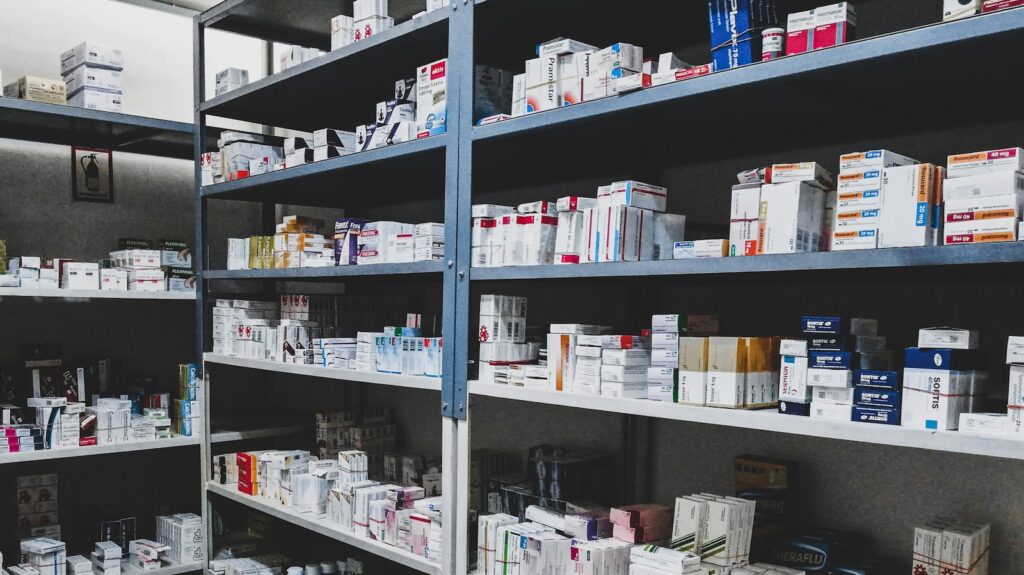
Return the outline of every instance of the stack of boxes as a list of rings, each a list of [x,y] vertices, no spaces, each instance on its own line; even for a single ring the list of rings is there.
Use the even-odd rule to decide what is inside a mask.
[[[1022,437],[1024,433],[1024,338],[1012,335],[1008,339],[1006,361],[1009,367],[1008,413],[964,413],[960,415],[959,430],[981,434],[1003,436],[1009,434],[1014,437]]]
[[[849,321],[849,337],[843,330],[843,319],[836,317],[806,317],[802,320],[804,333],[812,337],[808,354],[807,384],[810,388],[812,398],[810,412],[810,417],[850,422],[853,418],[853,406],[855,402],[854,375],[856,370],[859,379],[862,374],[860,370],[886,370],[890,368],[891,352],[886,351],[886,341],[884,336],[878,336],[878,320],[854,318]],[[881,397],[876,397],[874,393],[868,392],[862,398],[869,403],[873,398],[881,402],[876,407],[883,407]],[[893,399],[887,394],[882,394],[888,400]],[[871,380],[870,373],[864,379]]]
[[[824,225],[826,197],[835,184],[831,175],[814,161],[792,164],[776,164],[767,169],[741,173],[738,185],[733,186],[730,215],[729,256],[813,252],[823,249],[823,238],[827,232]]]
[[[577,341],[573,351],[575,358],[572,383],[565,389],[576,393],[594,395],[601,395],[601,388],[602,348],[600,339],[592,336],[602,333],[606,329],[600,326],[581,326],[576,331],[581,332],[573,337]],[[548,353],[550,354],[552,349],[549,334]],[[583,342],[579,341],[582,336]]]
[[[684,240],[685,216],[666,213],[668,189],[629,180],[599,187],[596,207],[585,210],[585,226],[588,231],[586,262],[640,261],[672,259],[674,242]]]
[[[86,408],[86,417],[95,416],[95,433],[97,445],[123,444],[129,442],[131,429],[131,401],[112,398],[99,398],[94,406]]]
[[[229,92],[240,88],[249,84],[249,78],[248,71],[244,69],[234,68],[226,68],[215,75],[215,96],[220,96]]]
[[[944,168],[928,164],[883,168],[882,198],[879,226],[878,248],[929,246],[941,244],[940,233],[942,226],[942,187]]]
[[[948,328],[928,328],[919,330],[918,347],[906,349],[903,379],[903,405],[901,415],[901,425],[905,427],[934,430],[957,430],[961,413],[973,412],[974,399],[981,395],[988,373],[976,370],[982,359],[978,354],[978,332]]]
[[[93,566],[93,573],[96,575],[120,575],[121,569],[122,547],[111,541],[101,541],[96,543],[94,551],[91,554],[91,562]]]
[[[414,225],[391,221],[369,222],[361,228],[359,241],[361,245],[357,261],[359,265],[382,263],[394,263],[411,261],[415,250]]]
[[[923,526],[915,528],[914,537],[913,573],[923,575],[955,574],[960,575],[989,575],[989,552],[991,532],[990,525],[965,522],[953,519],[939,519],[930,522]]]
[[[679,402],[679,369],[681,365],[680,350],[681,352],[680,335],[687,334],[686,317],[676,314],[653,315],[652,323],[650,367],[648,369],[648,388],[647,399],[674,403]]]
[[[739,498],[702,493],[676,498],[671,535],[672,548],[678,551],[691,552],[699,556],[709,569],[717,568],[727,572],[748,564],[755,516],[755,501]]]
[[[584,261],[588,232],[585,226],[586,210],[596,207],[596,200],[592,198],[570,196],[557,199],[556,208],[558,219],[554,251],[554,264],[578,264]]]
[[[880,225],[883,211],[883,170],[897,166],[913,166],[918,161],[884,150],[873,150],[868,152],[845,154],[840,157],[840,167],[834,207],[834,221],[832,229],[832,251],[879,248]],[[889,173],[894,185],[910,183],[916,186],[918,180],[912,176],[917,170],[913,168]],[[893,222],[899,225],[893,231],[901,229],[909,223],[904,213],[894,213]],[[905,190],[893,191],[900,199],[908,196]],[[928,210],[923,214],[927,230],[927,219],[931,214]],[[934,186],[926,186],[923,191],[927,193]]]
[[[66,85],[68,105],[109,112],[122,112],[122,73],[124,61],[121,49],[87,41],[61,54],[61,73]]]
[[[43,537],[25,539],[20,542],[20,553],[26,559],[24,563],[31,567],[40,575],[65,575],[67,558],[65,543],[51,538]]]
[[[583,335],[577,340],[582,347],[601,347],[600,394],[605,397],[636,399],[648,399],[648,370],[651,364],[651,335],[645,331],[643,335]]]
[[[288,46],[279,59],[279,73],[288,69],[313,60],[324,54],[320,49],[297,46]]]
[[[128,564],[143,572],[153,571],[160,568],[162,564],[162,559],[166,557],[167,553],[170,549],[169,546],[158,542],[146,539],[137,539],[129,542],[129,551]]]
[[[472,205],[471,259],[473,267],[495,267],[504,265],[504,257],[505,229],[501,219],[508,217],[508,223],[513,221],[515,209],[509,206],[503,206],[487,204]]]
[[[650,503],[616,507],[612,507],[610,511],[610,520],[612,524],[612,534],[613,538],[633,544],[644,544],[653,543],[669,539],[672,531],[673,515],[673,510],[666,506]]]
[[[353,3],[352,42],[367,39],[394,26],[394,19],[388,16],[388,0],[357,0]],[[332,51],[334,48],[334,43],[332,39]]]
[[[110,259],[115,267],[125,271],[129,291],[155,292],[166,291],[166,277],[161,268],[162,256],[161,251],[152,249],[148,243],[135,248],[132,244],[121,243],[119,251],[110,252]]]
[[[156,524],[156,540],[168,546],[167,556],[171,561],[181,565],[203,561],[205,555],[204,530],[201,517],[191,513],[185,513],[166,516],[158,516]]]
[[[17,513],[15,531],[21,538],[38,537],[45,537],[59,540],[61,536],[61,529],[59,521],[58,474],[44,474],[42,475],[20,476],[16,478],[16,489]]]
[[[201,412],[198,369],[197,364],[179,364],[178,391],[179,398],[174,400],[174,433],[184,436],[191,436],[199,433]],[[161,433],[165,426],[160,422]]]
[[[445,239],[445,231],[444,224],[438,223],[424,223],[415,225],[414,236],[414,246],[413,261],[439,261],[444,259]]]
[[[854,6],[845,1],[836,4],[824,6],[810,10],[789,14],[787,24],[786,55],[793,55],[836,46],[851,41],[855,38],[856,16]]]
[[[534,363],[539,353],[539,345],[526,342],[527,299],[523,297],[481,294],[479,326],[480,381],[488,383],[507,383],[510,365]],[[547,387],[547,371],[545,367],[543,378]]]
[[[1024,150],[1019,147],[975,153],[949,156],[946,174],[948,179],[943,183],[942,199],[944,203],[944,245],[1014,241],[1020,237],[1018,233],[1024,199]]]
[[[284,217],[283,221],[276,226],[276,232],[274,238],[274,268],[283,269],[290,268],[325,267],[334,264],[334,241],[326,238],[321,232],[323,221],[294,215]]]
[[[705,404],[714,407],[749,409],[757,409],[775,406],[778,400],[778,388],[775,384],[778,365],[773,356],[778,346],[778,339],[770,337],[709,337],[707,345],[707,367]],[[696,394],[687,393],[687,403],[695,403]],[[695,345],[688,353],[700,353],[700,345]],[[687,361],[699,364],[700,358],[691,356]]]
[[[682,575],[703,572],[700,563],[700,556],[689,552],[675,550],[665,547],[661,547],[654,545],[634,546],[630,551],[630,571],[636,575]]]
[[[883,364],[874,364],[870,370],[863,367],[870,364],[865,359],[865,354],[857,354],[860,356],[861,368],[854,371],[853,404],[851,421],[857,422],[896,425],[900,425],[903,392],[898,371],[892,370],[891,360],[888,368]],[[880,356],[881,361],[887,361],[892,352],[886,352]]]

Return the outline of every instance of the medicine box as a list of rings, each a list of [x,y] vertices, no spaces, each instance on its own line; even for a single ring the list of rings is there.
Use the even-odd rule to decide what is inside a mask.
[[[68,99],[67,104],[72,106],[108,112],[122,112],[123,96],[119,94],[110,92],[88,89],[82,89]]]
[[[806,11],[789,13],[787,21],[786,55],[800,54],[813,50],[813,34],[817,23],[815,17],[814,10],[808,10]]]
[[[879,223],[879,247],[911,247],[935,245],[937,241],[937,231],[940,225],[938,221],[942,180],[942,169],[930,164],[914,165],[887,168],[883,170],[883,193]]]
[[[1018,171],[1000,171],[1002,172],[980,173],[975,175],[948,179],[943,182],[942,199],[947,200],[958,200],[970,198],[977,198],[991,196],[1001,196],[1015,194],[1020,195],[1024,194],[1024,172]]]
[[[841,2],[828,6],[819,7],[814,10],[815,24],[812,42],[815,50],[841,45],[855,38],[856,16],[854,6],[848,2]]]
[[[947,164],[947,178],[957,178],[987,173],[1006,171],[1018,171],[1024,169],[1024,151],[1020,148],[1009,148],[1004,149],[948,156]]]
[[[824,192],[804,182],[791,182],[782,184],[770,184],[762,186],[761,195],[762,209],[766,215],[762,218],[765,226],[763,254],[776,254],[818,251],[823,230]]]
[[[442,59],[418,68],[416,87],[416,130],[418,139],[433,136],[445,133],[447,122],[447,59]]]
[[[64,76],[67,92],[71,96],[83,89],[90,89],[122,94],[122,71],[85,65],[77,68]]]
[[[3,93],[4,97],[17,98],[37,102],[64,105],[67,100],[67,95],[65,82],[58,80],[54,80],[31,76],[24,76],[3,87]]]
[[[61,63],[61,74],[65,75],[76,68],[85,64],[117,70],[123,69],[124,63],[123,52],[118,48],[91,41],[86,41],[62,53],[60,57]]]

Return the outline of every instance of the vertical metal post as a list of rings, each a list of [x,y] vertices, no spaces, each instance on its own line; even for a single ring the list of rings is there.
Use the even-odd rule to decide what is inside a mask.
[[[443,279],[443,328],[444,346],[441,408],[443,419],[444,510],[443,557],[442,572],[446,575],[464,575],[467,571],[467,559],[469,444],[467,373],[469,280],[471,228],[471,154],[473,83],[473,0],[453,0],[449,8],[447,143],[445,149],[445,212],[446,262]]]
[[[207,337],[205,305],[207,290],[205,271],[209,265],[208,215],[206,200],[202,198],[202,179],[201,156],[206,150],[206,128],[205,115],[201,111],[201,104],[205,98],[205,28],[201,22],[200,16],[196,14],[193,18],[193,73],[194,103],[194,158],[195,216],[196,220],[194,258],[197,274],[195,320],[196,331],[195,336],[196,355],[195,359],[201,383],[201,397],[203,409],[203,432],[200,448],[201,513],[206,541],[205,547],[206,567],[212,553],[213,537],[211,524],[212,510],[206,489],[206,482],[210,476],[211,457],[210,434],[210,402],[209,377],[203,362],[203,353],[207,346]]]

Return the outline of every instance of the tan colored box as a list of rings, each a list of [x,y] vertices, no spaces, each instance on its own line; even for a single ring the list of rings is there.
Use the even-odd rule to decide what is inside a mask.
[[[67,100],[66,83],[61,80],[53,80],[31,76],[24,76],[4,87],[4,96],[23,99],[29,101],[65,105]]]

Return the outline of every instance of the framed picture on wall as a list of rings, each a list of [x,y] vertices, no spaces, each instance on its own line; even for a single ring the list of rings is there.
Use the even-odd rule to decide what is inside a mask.
[[[113,203],[114,194],[113,185],[113,173],[112,154],[110,150],[81,147],[71,147],[72,163],[73,201],[82,201],[106,203]]]

